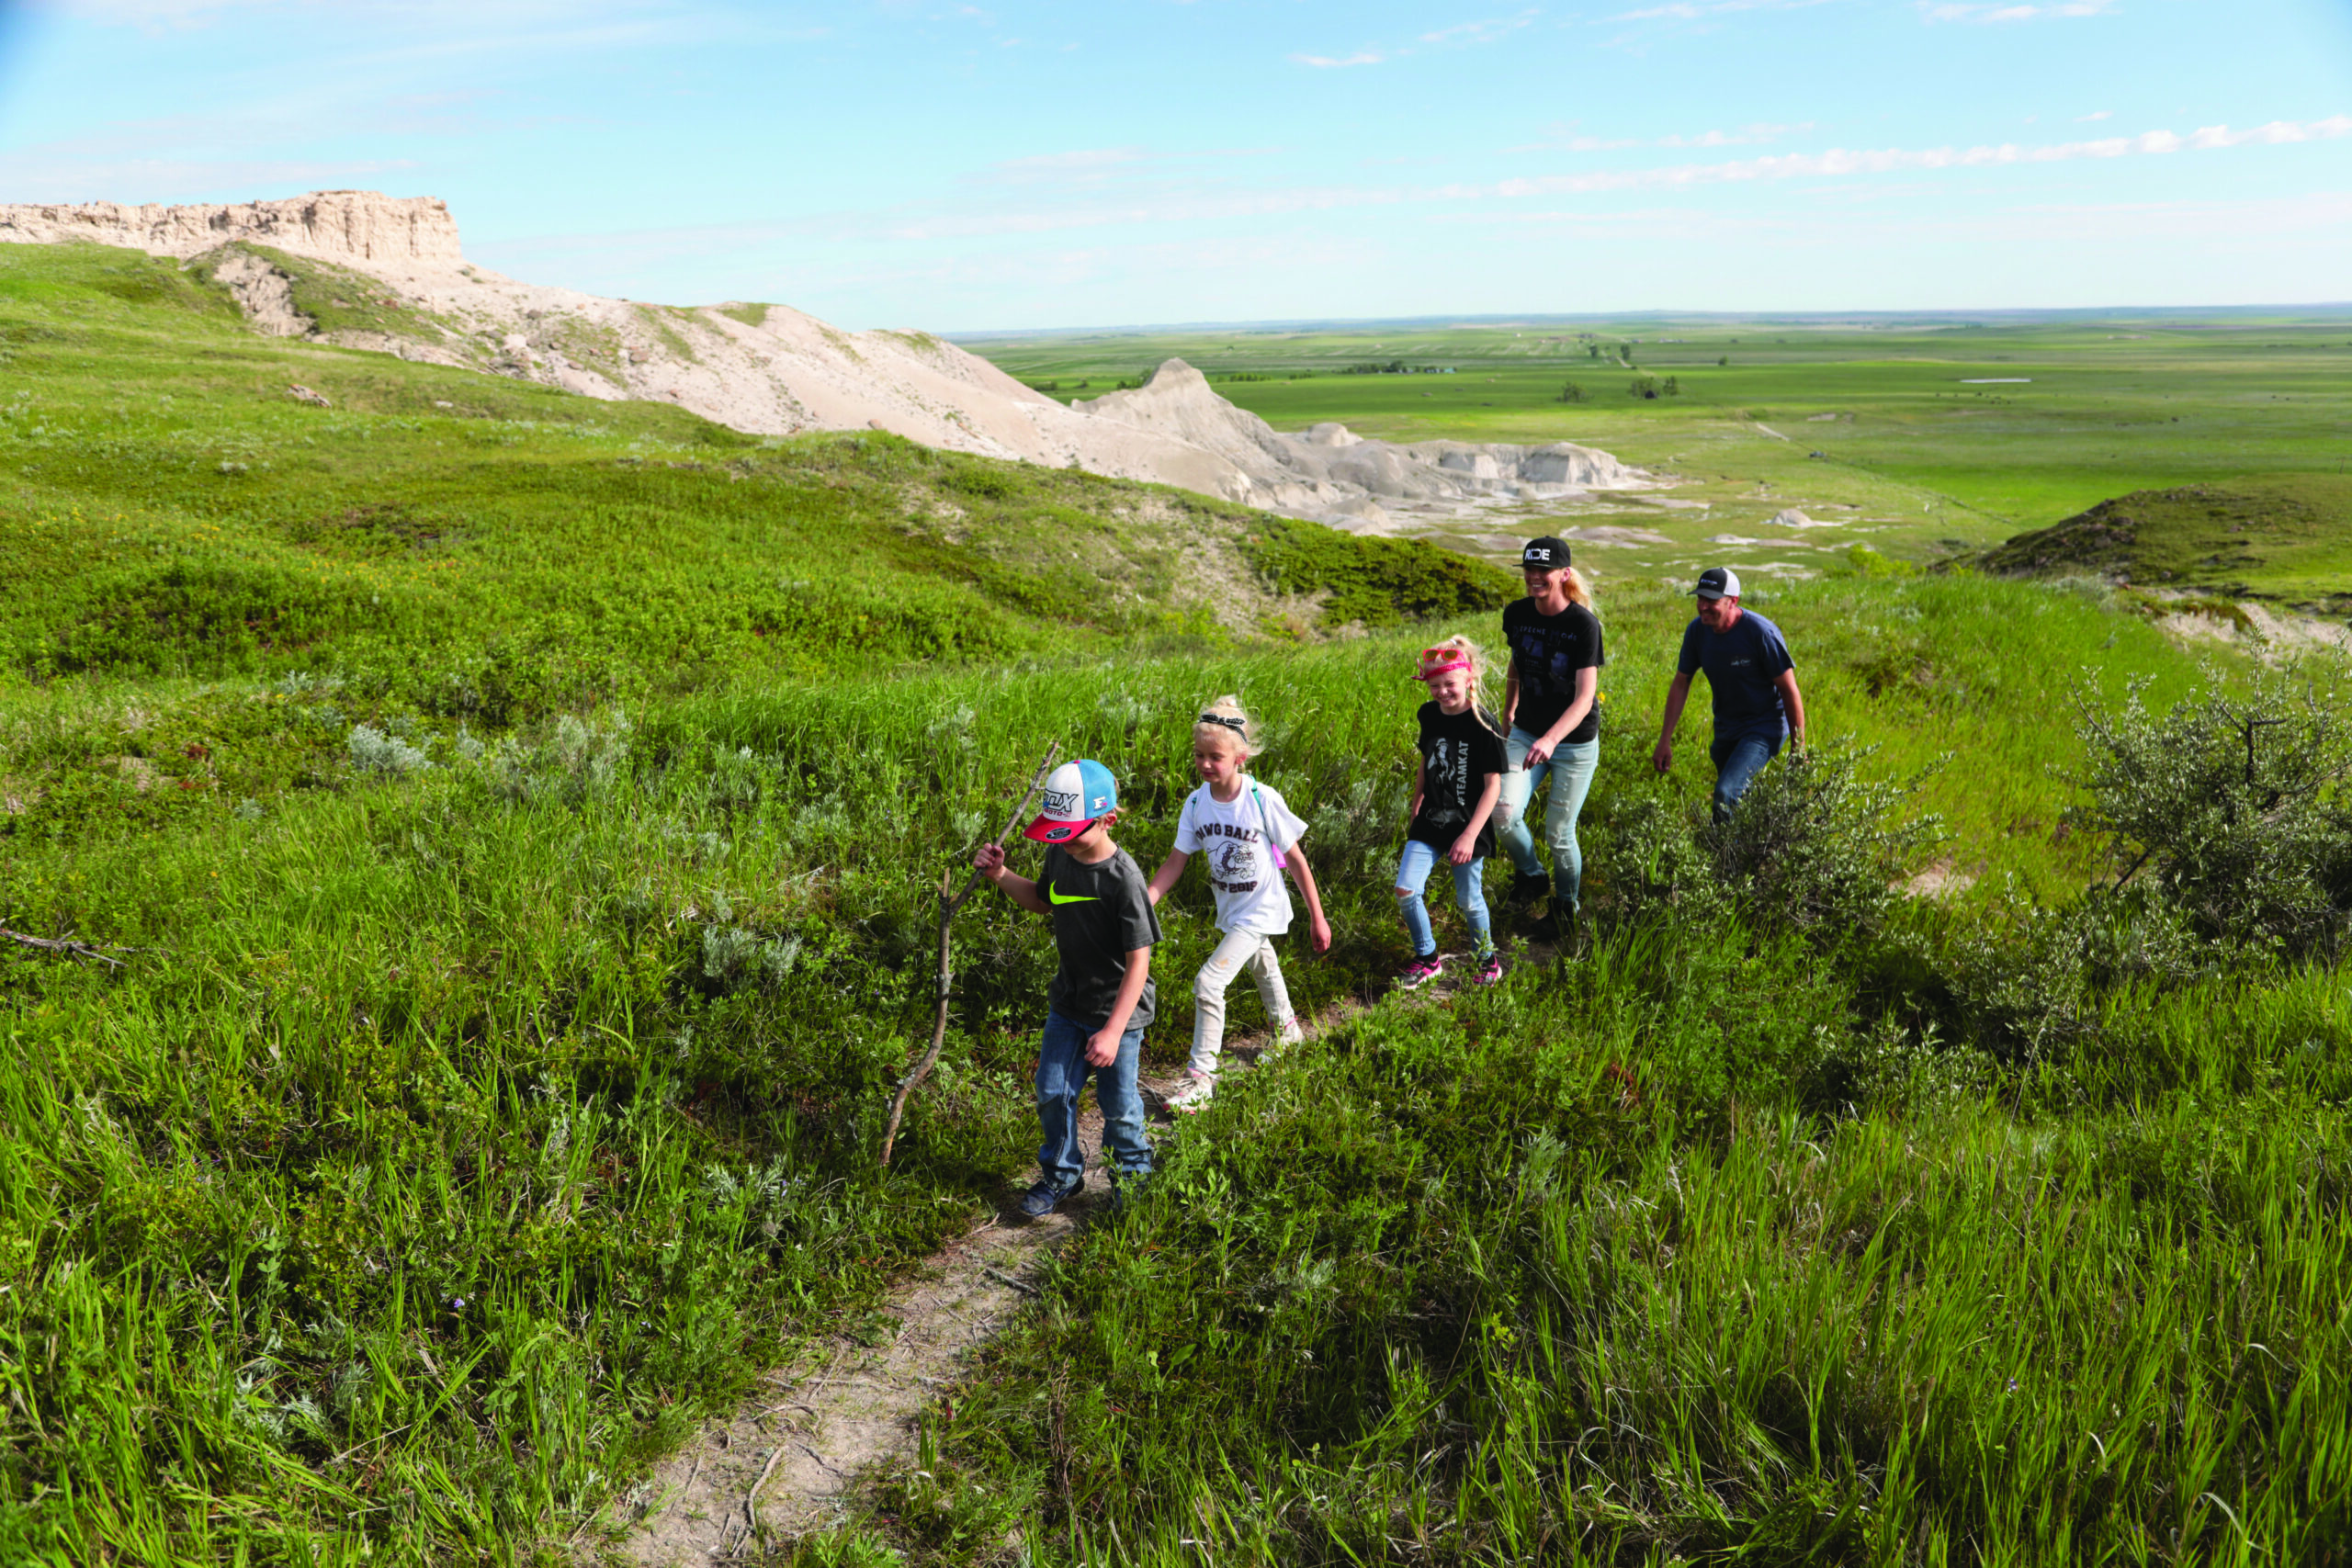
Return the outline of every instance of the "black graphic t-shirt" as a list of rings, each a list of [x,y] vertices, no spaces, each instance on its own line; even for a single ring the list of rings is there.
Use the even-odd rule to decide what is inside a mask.
[[[1503,613],[1504,636],[1518,678],[1518,698],[1511,727],[1540,737],[1560,719],[1575,698],[1577,671],[1605,665],[1600,623],[1590,609],[1571,602],[1559,615],[1545,615],[1530,597],[1510,604]],[[1597,699],[1562,742],[1574,745],[1593,739],[1598,734],[1600,707]]]
[[[1146,890],[1148,882],[1125,849],[1092,865],[1080,862],[1060,846],[1047,846],[1036,888],[1047,901],[1060,963],[1047,993],[1049,1006],[1072,1021],[1100,1027],[1111,1015],[1131,952],[1156,944],[1162,935]],[[1127,1025],[1130,1029],[1151,1022],[1155,1012],[1156,983],[1148,979]]]
[[[1408,829],[1408,838],[1448,851],[1462,834],[1476,807],[1488,775],[1507,773],[1509,765],[1503,740],[1484,724],[1471,707],[1450,716],[1433,701],[1420,705],[1419,716],[1423,800]],[[1476,841],[1476,852],[1482,859],[1494,853],[1496,832],[1491,811]]]

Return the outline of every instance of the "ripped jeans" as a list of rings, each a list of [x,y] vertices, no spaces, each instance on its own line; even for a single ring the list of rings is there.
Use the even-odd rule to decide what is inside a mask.
[[[1197,976],[1194,990],[1195,1012],[1190,1070],[1199,1077],[1216,1074],[1225,1032],[1227,990],[1245,967],[1253,978],[1270,1025],[1277,1031],[1292,1017],[1292,1005],[1271,936],[1238,930],[1226,933]]]
[[[1417,840],[1407,840],[1395,880],[1400,911],[1414,946],[1415,958],[1428,958],[1438,950],[1422,891],[1431,872],[1446,856],[1443,851]],[[1473,952],[1482,958],[1493,951],[1488,912],[1482,892],[1483,862],[1474,857],[1467,864],[1451,866],[1458,908],[1471,930]]]
[[[1580,906],[1581,852],[1576,828],[1597,766],[1600,739],[1557,745],[1545,761],[1524,769],[1527,750],[1539,737],[1514,726],[1506,743],[1512,772],[1506,774],[1495,814],[1501,846],[1521,875],[1542,875],[1543,869],[1526,818],[1548,774],[1549,791],[1545,810],[1545,839],[1552,854],[1555,911],[1563,914],[1575,912]]]

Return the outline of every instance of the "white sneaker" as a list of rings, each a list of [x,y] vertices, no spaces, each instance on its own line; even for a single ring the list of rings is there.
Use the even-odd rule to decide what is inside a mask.
[[[1165,1103],[1171,1111],[1187,1114],[1196,1113],[1205,1108],[1213,1099],[1216,1086],[1215,1077],[1188,1072],[1188,1081],[1166,1097]]]
[[[1294,1016],[1283,1021],[1274,1033],[1275,1045],[1284,1047],[1303,1043],[1305,1037],[1303,1028],[1299,1021]]]

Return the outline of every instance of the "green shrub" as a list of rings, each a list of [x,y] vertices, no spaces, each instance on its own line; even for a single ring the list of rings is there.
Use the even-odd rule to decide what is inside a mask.
[[[1757,776],[1727,822],[1700,821],[1698,807],[1673,806],[1653,794],[1637,798],[1607,819],[1592,863],[1600,906],[1622,918],[1713,919],[1728,912],[1758,928],[1793,930],[1826,941],[1877,932],[1899,897],[1894,889],[1939,840],[1939,819],[1903,815],[1919,780],[1905,784],[1868,777],[1862,768],[1877,748],[1858,750],[1815,746],[1792,750]]]
[[[1333,626],[1353,623],[1368,627],[1394,626],[1408,620],[1436,618],[1499,608],[1520,592],[1509,574],[1483,561],[1416,540],[1361,536],[1279,517],[1269,517],[1252,526],[1242,541],[1244,556],[1275,591],[1289,593],[1325,593],[1323,622]]]
[[[2346,906],[2352,906],[2352,805],[2338,787],[2352,761],[2352,739],[2342,719],[2341,670],[2313,665],[2256,676],[2241,694],[2232,693],[2210,669],[2207,689],[2158,716],[2148,712],[2137,682],[2113,705],[2087,683],[2076,694],[2077,731],[2090,753],[2079,781],[2091,796],[2078,819],[2108,840],[2114,888],[2152,882],[2199,936],[2210,941],[2274,949],[2293,956],[2335,953],[2343,943]]]

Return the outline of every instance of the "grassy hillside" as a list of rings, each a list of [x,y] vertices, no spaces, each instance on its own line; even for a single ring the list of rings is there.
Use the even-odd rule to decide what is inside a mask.
[[[0,333],[12,377],[0,406],[0,680],[96,670],[213,676],[337,662],[374,669],[410,695],[444,688],[462,711],[487,664],[531,666],[527,678],[617,693],[619,675],[571,666],[619,660],[643,678],[695,663],[782,673],[957,655],[1011,656],[1091,638],[1218,637],[1288,615],[1306,630],[1324,618],[1315,594],[1338,592],[1350,620],[1395,621],[1400,606],[1487,603],[1509,581],[1449,556],[1325,535],[1306,549],[1298,529],[1198,498],[1070,472],[957,458],[879,434],[760,441],[655,404],[597,402],[524,383],[248,334],[200,271],[107,248],[11,246],[0,254]],[[322,408],[291,394],[297,385],[329,400]]]
[[[2194,588],[2237,595],[2262,595],[2338,614],[2352,604],[2352,479],[2335,475],[2290,475],[2132,493],[2108,501],[2051,527],[2015,536],[1984,556],[1984,567],[1995,571],[2051,575],[2086,571],[2147,587]]]
[[[1164,1179],[1044,1279],[1038,1305],[928,1420],[919,1467],[878,1481],[868,1517],[775,1554],[842,1562],[1337,1561],[2315,1559],[2352,1527],[2343,1278],[2351,1022],[2335,950],[2352,898],[2352,827],[2330,784],[2348,763],[2334,673],[2199,668],[2143,619],[2062,586],[1860,568],[1770,592],[1814,712],[1815,757],[1775,763],[1736,835],[1704,828],[1703,714],[1664,779],[1647,756],[1688,600],[1631,582],[1608,593],[1603,758],[1585,824],[1591,930],[1563,965],[1522,964],[1494,992],[1389,997],[1404,943],[1389,886],[1409,777],[1412,649],[1441,629],[1494,636],[1493,580],[1455,558],[1263,521],[1170,492],[842,437],[754,445],[676,413],[245,335],[191,276],[110,254],[0,251],[14,412],[1,424],[0,927],[112,944],[119,967],[0,945],[0,1562],[281,1564],[581,1561],[648,1461],[807,1337],[856,1328],[889,1282],[1006,1195],[1035,1147],[1028,1078],[1052,952],[1043,923],[986,898],[958,920],[951,1043],[885,1175],[873,1161],[890,1089],[930,1022],[932,900],[1050,739],[1112,765],[1128,806],[1120,841],[1148,864],[1170,847],[1199,701],[1238,690],[1272,729],[1261,771],[1304,811],[1338,942],[1284,961],[1302,1008],[1365,1010],[1164,1139]],[[1197,875],[1169,900],[1151,1062],[1182,1061],[1189,977],[1216,940]],[[1944,897],[1890,891],[1932,865]]]

